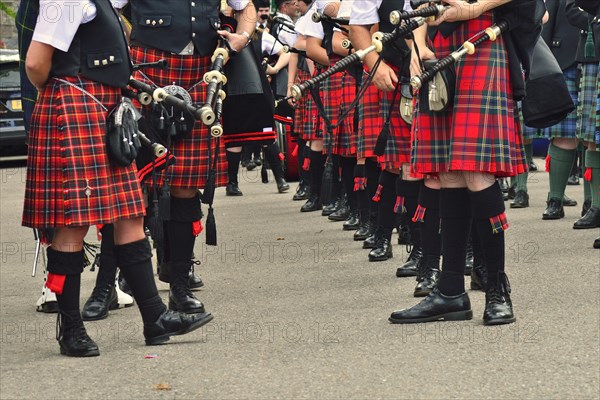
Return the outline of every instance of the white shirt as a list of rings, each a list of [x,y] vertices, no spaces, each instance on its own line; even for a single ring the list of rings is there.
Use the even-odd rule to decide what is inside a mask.
[[[349,19],[351,14],[352,7],[354,2],[354,0],[343,0],[340,5],[339,12],[338,10],[337,18],[342,19]],[[342,31],[337,27],[333,29],[336,33]]]
[[[379,8],[382,3],[382,0],[361,0],[353,3],[350,18],[350,25],[372,25],[380,22],[378,11]],[[404,11],[411,11],[410,0],[404,0]]]
[[[66,52],[69,48],[80,25],[92,21],[96,15],[96,7],[94,3],[89,0],[40,0],[40,10],[32,40],[50,45],[59,50]],[[246,7],[250,0],[228,0],[228,4],[236,11],[242,10]],[[110,0],[115,8],[123,8],[128,2],[128,0]]]
[[[280,28],[277,33],[278,38],[280,42],[291,47],[295,44],[298,35],[297,32],[293,31],[285,25],[279,24]],[[289,24],[294,25],[293,20],[288,15],[278,12],[277,11],[276,17],[287,21]]]
[[[262,41],[261,46],[262,54],[275,55],[279,53],[283,49],[283,45],[277,41],[271,34],[267,32],[263,32],[262,37]]]

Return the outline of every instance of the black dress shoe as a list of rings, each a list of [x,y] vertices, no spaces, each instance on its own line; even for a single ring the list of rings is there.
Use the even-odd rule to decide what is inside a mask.
[[[229,182],[226,187],[226,195],[229,196],[242,196],[243,192],[239,189],[238,183],[234,182]]]
[[[202,313],[205,311],[204,306],[194,295],[186,285],[176,284],[171,287],[169,295],[169,309],[187,314]]]
[[[595,239],[593,244],[593,248],[596,249],[600,249],[600,237],[599,237]]]
[[[487,270],[484,264],[480,263],[475,263],[473,269],[471,273],[471,279],[470,288],[473,290],[478,290],[485,291],[487,284]]]
[[[358,230],[354,233],[353,237],[354,241],[363,241],[365,240],[374,233],[374,228],[370,220],[367,219],[365,222],[361,221],[361,223],[358,228]]]
[[[573,229],[591,229],[600,227],[600,207],[596,206],[591,206],[585,215],[578,220],[574,224]]]
[[[358,229],[360,225],[360,221],[359,217],[358,212],[356,209],[355,211],[351,211],[349,216],[347,220],[346,220],[343,225],[343,229],[344,231],[348,231],[357,230]]]
[[[377,244],[375,248],[370,251],[368,257],[369,261],[372,262],[385,261],[393,257],[392,247],[391,242],[389,238],[381,238]]]
[[[95,321],[104,319],[108,317],[109,309],[113,310],[118,308],[118,299],[115,287],[111,284],[102,284],[98,286],[95,286],[90,297],[86,302],[83,307],[81,314],[83,321]]]
[[[555,220],[563,218],[565,216],[563,207],[561,199],[552,198],[547,201],[547,207],[543,214],[542,219],[545,220]]]
[[[290,188],[289,184],[286,182],[284,178],[279,178],[281,179],[276,179],[277,189],[278,187],[278,192],[281,193],[287,192]]]
[[[424,256],[419,266],[419,272],[417,278],[417,284],[413,292],[414,297],[424,297],[430,294],[437,285],[440,273],[439,265],[440,263],[440,257],[430,255],[428,256]]]
[[[328,219],[332,221],[345,221],[349,218],[350,214],[350,207],[346,204],[348,203],[344,204],[334,212],[329,215]]]
[[[530,172],[534,172],[538,171],[538,167],[536,163],[533,161],[531,161],[531,162],[528,167],[528,168]]]
[[[590,209],[591,205],[591,200],[587,199],[589,200],[585,200],[582,207],[581,217],[583,217],[587,212]]]
[[[520,191],[517,191],[515,197],[510,203],[510,208],[525,208],[529,207],[529,197],[528,193],[522,190],[518,190]]]
[[[300,211],[303,212],[310,212],[317,211],[322,209],[322,205],[319,197],[315,195],[311,195],[307,202],[302,206]]]
[[[454,296],[444,296],[436,287],[426,298],[416,305],[410,308],[393,312],[389,318],[390,322],[395,324],[418,323],[436,321],[450,321],[471,320],[473,315],[468,294],[464,293]]]
[[[506,274],[500,271],[498,278],[498,282],[494,284],[488,281],[488,287],[486,290],[486,304],[483,319],[485,325],[493,325],[508,324],[516,321],[514,314],[510,297],[511,288]]]
[[[577,201],[568,197],[569,196],[564,195],[563,198],[563,206],[573,207],[578,205]]]
[[[410,244],[410,232],[409,228],[407,224],[401,224],[398,228],[398,244],[403,245]]]
[[[88,336],[78,310],[66,312],[59,312],[57,320],[57,338],[60,348],[60,354],[73,357],[82,357],[99,356],[99,350],[97,344]]]
[[[580,179],[578,175],[576,174],[569,176],[568,180],[567,181],[567,185],[579,185],[580,183]]]
[[[296,201],[307,200],[309,196],[308,188],[307,187],[303,185],[299,185],[296,192],[293,197],[293,200]]]
[[[190,315],[183,314],[169,310],[167,310],[160,316],[154,324],[150,325],[144,325],[144,335],[146,345],[157,345],[165,342],[169,340],[170,336],[182,335],[198,329],[213,319],[212,315],[204,312]]]
[[[406,262],[397,269],[396,273],[396,277],[410,277],[418,275],[418,271],[419,265],[423,256],[422,249],[421,245],[413,245],[410,253]]]

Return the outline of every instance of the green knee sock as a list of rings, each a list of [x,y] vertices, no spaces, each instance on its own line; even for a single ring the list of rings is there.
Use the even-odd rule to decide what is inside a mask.
[[[525,173],[520,174],[515,177],[516,185],[516,191],[522,191],[527,192],[527,188],[528,172],[523,172]]]
[[[600,207],[600,152],[593,150],[586,150],[585,165],[586,169],[591,167],[591,181],[589,182],[591,185],[591,198],[593,206]]]
[[[583,179],[584,197],[584,201],[588,201],[591,202],[591,182],[590,182],[585,179]],[[585,173],[586,166],[585,168],[586,162],[586,155],[587,151],[583,151],[583,158],[582,162],[584,171]]]
[[[526,158],[528,165],[532,164],[533,160],[533,144],[531,143],[527,143],[529,144],[524,144],[523,148],[524,147]]]
[[[548,199],[553,198],[559,199],[562,201],[567,183],[576,154],[576,150],[566,150],[558,147],[551,143],[549,147],[548,154],[550,158],[549,184],[550,188]]]

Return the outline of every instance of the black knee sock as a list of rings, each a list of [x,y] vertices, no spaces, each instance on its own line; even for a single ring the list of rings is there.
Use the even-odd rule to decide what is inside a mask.
[[[370,217],[371,221],[375,224],[377,223],[378,207],[378,203],[372,200],[377,190],[379,182],[379,178],[382,172],[377,162],[371,159],[367,159],[365,165],[365,175],[367,179],[367,194],[369,203]]]
[[[96,281],[96,286],[114,285],[115,281],[117,266],[114,251],[114,226],[111,224],[107,224],[101,229],[102,237],[100,252],[100,263]]]
[[[269,165],[273,173],[276,180],[282,179],[284,175],[283,169],[282,162],[279,156],[280,152],[279,145],[276,143],[271,144],[271,145],[263,147],[265,158]]]
[[[118,264],[121,268],[122,273],[129,285],[137,303],[144,322],[148,324],[155,322],[160,315],[167,309],[159,296],[153,273],[151,260],[152,254],[150,245],[147,239],[142,240],[122,245],[115,245],[115,252]]]
[[[230,151],[226,151],[226,156],[228,164],[228,178],[230,183],[238,183],[238,176],[239,166],[241,158],[241,153],[235,153]]]
[[[440,215],[439,207],[440,205],[439,190],[431,189],[423,184],[420,191],[418,211],[414,215],[413,220],[417,223],[422,223],[421,230],[421,242],[424,256],[439,258],[441,253]]]
[[[298,166],[300,178],[300,183],[306,186],[310,186],[311,179],[310,172],[303,168],[306,159],[310,160],[310,149],[306,145],[306,141],[299,138],[298,141]]]
[[[79,306],[81,274],[84,266],[84,251],[70,252],[57,251],[50,247],[47,250],[48,263],[47,268],[48,273],[47,286],[56,293],[58,306],[61,312],[68,312],[79,313]],[[61,278],[65,280],[61,283]],[[54,288],[53,285],[59,285]]]
[[[324,157],[321,151],[316,151],[310,150],[310,161],[311,189],[311,195],[321,196],[322,183],[323,179]]]
[[[498,273],[504,271],[505,261],[505,241],[504,230],[508,228],[508,224],[506,220],[504,202],[500,186],[496,183],[488,188],[478,192],[470,192],[471,198],[472,213],[484,256],[486,268],[488,272],[488,283],[492,285],[497,284]]]
[[[340,157],[340,161],[344,191],[345,191],[350,209],[354,211],[358,209],[356,192],[354,190],[354,175],[356,163],[356,157]]]
[[[419,246],[421,244],[420,225],[412,221],[417,208],[419,197],[419,193],[421,186],[421,181],[407,181],[399,177],[396,182],[396,194],[397,196],[395,210],[397,214],[405,213],[410,233],[410,244]]]
[[[396,189],[395,182],[399,175],[386,171],[382,171],[379,181],[379,186],[375,198],[379,197],[378,220],[378,225],[383,231],[387,238],[391,237],[391,233],[395,225],[395,217],[394,208],[396,197]]]
[[[442,270],[438,286],[441,293],[452,296],[464,293],[464,276],[466,253],[466,248],[471,226],[471,208],[469,192],[466,188],[460,188],[458,189],[440,189],[440,198],[441,233],[442,247]]]
[[[196,235],[194,236],[192,222],[201,219],[200,200],[198,196],[189,199],[171,197],[171,219],[167,224],[167,230],[169,237],[170,248],[171,270],[172,274],[171,285],[178,280],[186,283],[191,265],[191,261],[193,253]]]
[[[361,222],[366,222],[368,218],[370,207],[370,200],[368,197],[367,186],[367,182],[365,172],[365,165],[361,165],[357,164],[354,168],[354,183],[353,187],[361,220]]]

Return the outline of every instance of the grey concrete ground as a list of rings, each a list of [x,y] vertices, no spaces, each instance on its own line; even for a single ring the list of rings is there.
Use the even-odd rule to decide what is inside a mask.
[[[141,320],[136,308],[113,311],[106,320],[87,324],[88,331],[100,346],[101,357],[77,359],[60,356],[55,338],[55,316],[35,312],[34,304],[40,292],[41,276],[30,277],[34,245],[31,231],[19,226],[25,174],[23,167],[11,164],[0,169],[1,264],[0,274],[0,398],[16,398],[236,398],[252,399],[273,398],[568,398],[599,398],[599,285],[600,251],[591,248],[600,231],[575,231],[571,228],[581,208],[566,208],[566,217],[559,221],[541,221],[548,181],[544,172],[530,177],[531,208],[507,211],[511,227],[507,234],[507,263],[518,322],[509,326],[484,327],[481,319],[485,299],[481,292],[470,292],[475,318],[471,321],[398,326],[386,322],[391,311],[416,303],[412,295],[414,280],[394,278],[395,269],[407,254],[403,247],[395,245],[393,261],[369,264],[366,253],[340,226],[314,213],[301,215],[298,202],[291,202],[291,194],[277,195],[274,184],[262,185],[258,173],[243,174],[241,185],[245,197],[226,198],[222,189],[218,190],[216,208],[220,246],[209,249],[198,241],[196,251],[202,262],[200,272],[206,286],[197,294],[216,319],[200,330],[157,347],[144,347]],[[92,289],[95,274],[86,270],[83,276],[82,304]],[[582,204],[582,186],[568,188],[568,193]],[[166,299],[167,287],[160,283],[161,295]]]

